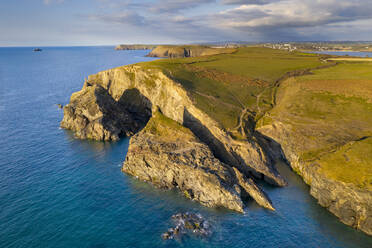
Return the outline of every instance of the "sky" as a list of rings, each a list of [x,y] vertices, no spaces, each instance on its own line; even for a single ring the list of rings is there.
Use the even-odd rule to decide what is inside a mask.
[[[167,44],[236,41],[260,42],[303,41],[372,41],[372,0],[0,0],[0,46],[41,46],[100,45],[131,44],[135,43],[148,44]]]

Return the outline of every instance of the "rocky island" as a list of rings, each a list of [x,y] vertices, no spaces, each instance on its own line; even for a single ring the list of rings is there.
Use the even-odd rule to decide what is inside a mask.
[[[324,55],[309,54],[253,47],[235,49],[217,53],[211,51],[199,53],[186,51],[190,56],[185,55],[185,47],[175,48],[179,52],[158,52],[171,58],[115,68],[88,77],[81,91],[74,93],[68,105],[64,106],[64,116],[60,127],[74,130],[76,137],[110,141],[125,136],[132,136],[128,152],[122,168],[124,172],[163,188],[177,188],[187,197],[210,207],[223,207],[242,213],[246,202],[252,199],[265,208],[274,210],[275,204],[256,182],[261,180],[278,187],[286,186],[286,182],[275,167],[275,161],[284,160],[309,184],[311,194],[343,222],[372,235],[372,141],[371,117],[372,109],[372,64],[368,62],[331,61]],[[169,54],[184,54],[181,59]]]

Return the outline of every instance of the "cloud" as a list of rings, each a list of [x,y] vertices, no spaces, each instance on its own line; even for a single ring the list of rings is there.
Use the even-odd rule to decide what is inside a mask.
[[[347,35],[346,30],[361,28],[355,22],[372,19],[372,4],[362,0],[242,0],[157,0],[153,2],[137,2],[127,1],[123,11],[116,11],[104,14],[90,16],[94,19],[125,26],[131,26],[159,34],[176,39],[199,40],[221,40],[225,39],[234,40],[300,40],[309,39],[314,40],[327,39],[327,35],[336,37],[345,36],[345,39],[350,39]],[[193,13],[192,9],[208,5],[208,10],[203,14]],[[372,27],[363,22],[363,28],[364,32],[369,29],[372,34]],[[347,23],[352,23],[353,28],[348,27]],[[231,3],[237,5],[232,7]]]
[[[217,0],[159,0],[154,3],[154,4],[150,9],[155,12],[171,12],[175,13],[180,11],[182,10],[194,8],[204,4],[213,3],[217,2],[215,1]]]
[[[278,0],[222,0],[221,3],[223,4],[227,4],[244,5],[262,5],[277,1],[280,1]]]
[[[142,16],[135,12],[131,11],[124,11],[119,13],[111,14],[91,15],[88,17],[92,20],[101,20],[105,22],[120,24],[130,25],[135,26],[141,26],[148,25],[147,20]]]
[[[255,29],[280,28],[291,28],[310,27],[340,22],[351,21],[368,18],[372,18],[372,5],[359,0],[353,0],[349,1],[343,0],[325,0],[321,1],[305,0],[299,1],[291,0],[279,1],[263,5],[242,5],[238,7],[224,11],[214,15],[215,21],[223,24],[223,26],[240,29]]]

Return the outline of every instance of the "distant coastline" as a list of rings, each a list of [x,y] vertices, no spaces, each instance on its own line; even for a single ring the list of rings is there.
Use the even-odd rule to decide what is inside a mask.
[[[152,45],[136,44],[130,45],[120,44],[115,47],[115,50],[151,50],[157,47],[157,45]]]

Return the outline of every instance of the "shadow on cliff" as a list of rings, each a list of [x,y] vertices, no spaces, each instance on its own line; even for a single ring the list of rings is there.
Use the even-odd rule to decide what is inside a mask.
[[[289,161],[287,159],[280,143],[269,137],[264,135],[257,131],[254,131],[254,135],[259,145],[262,147],[265,154],[270,160],[271,164],[275,164],[280,161],[281,162],[285,162],[283,163],[287,164],[291,169]]]
[[[104,129],[117,134],[119,137],[124,136],[130,136],[135,134],[145,127],[152,115],[151,111],[152,107],[150,100],[143,95],[136,89],[129,89],[125,90],[119,100],[117,101],[111,96],[107,90],[102,87],[97,87],[95,94],[98,106],[103,114],[101,123]]]
[[[152,115],[152,104],[150,100],[142,94],[141,94],[139,90],[135,88],[125,90],[123,94],[118,101],[119,106],[130,114],[132,118],[138,125],[138,130],[135,131],[138,132],[145,127]]]
[[[248,177],[255,178],[262,180],[267,180],[263,174],[255,170],[245,163],[243,158],[232,150],[228,151],[222,142],[212,134],[210,130],[205,126],[185,108],[183,118],[183,125],[188,128],[204,143],[210,148],[215,157],[219,159],[222,162],[236,168]],[[275,183],[269,180],[268,183],[276,185]],[[274,168],[274,172],[279,173]]]
[[[237,163],[234,157],[227,151],[222,142],[215,137],[209,130],[207,127],[206,127],[196,118],[185,108],[183,116],[183,125],[188,128],[204,143],[209,147],[216,158],[223,162],[232,166]]]

